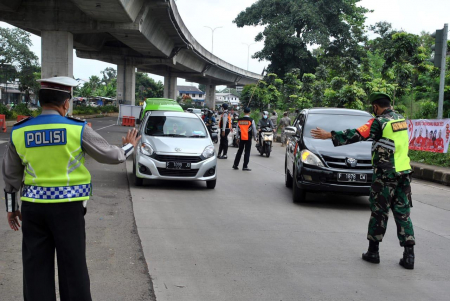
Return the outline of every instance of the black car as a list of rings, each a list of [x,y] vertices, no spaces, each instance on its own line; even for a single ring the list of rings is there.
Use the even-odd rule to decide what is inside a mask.
[[[286,187],[293,187],[293,202],[304,202],[307,192],[328,192],[358,195],[369,195],[370,187],[373,173],[371,161],[371,142],[365,141],[343,146],[335,147],[331,140],[318,140],[311,137],[310,131],[318,127],[328,131],[358,128],[374,117],[367,112],[356,110],[332,108],[316,108],[304,110],[298,114],[292,127],[287,127],[285,131],[289,138],[286,149],[285,168],[285,177]]]

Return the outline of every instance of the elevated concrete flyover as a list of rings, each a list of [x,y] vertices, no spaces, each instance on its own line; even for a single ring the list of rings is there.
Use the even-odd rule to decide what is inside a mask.
[[[173,0],[0,0],[0,20],[21,28],[42,37],[42,77],[59,76],[73,76],[73,64],[72,49],[76,48],[76,55],[81,58],[98,60],[118,65],[118,81],[117,98],[129,104],[134,103],[135,70],[164,76],[165,97],[176,99],[176,81],[178,77],[207,86],[207,106],[214,106],[215,87],[220,84],[232,87],[256,83],[262,76],[234,66],[213,55],[198,43],[186,27]]]

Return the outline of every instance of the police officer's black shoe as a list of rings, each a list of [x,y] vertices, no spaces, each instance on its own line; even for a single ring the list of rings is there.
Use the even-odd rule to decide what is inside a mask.
[[[406,269],[414,269],[415,256],[414,253],[414,247],[412,246],[405,246],[403,256],[402,260],[401,258],[399,264]]]
[[[247,167],[245,167],[241,170],[246,171],[251,171],[251,169]]]
[[[236,170],[240,169],[236,166],[234,165],[233,165],[232,168]]]
[[[369,248],[367,252],[362,254],[362,259],[368,262],[378,264],[380,263],[379,248],[379,243],[377,242],[369,241]]]

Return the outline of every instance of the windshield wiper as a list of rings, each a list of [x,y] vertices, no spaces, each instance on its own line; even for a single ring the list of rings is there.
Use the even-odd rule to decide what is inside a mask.
[[[206,138],[206,136],[189,136],[189,138]]]
[[[175,134],[160,134],[158,135],[153,135],[153,136],[168,137],[186,137],[185,135]]]

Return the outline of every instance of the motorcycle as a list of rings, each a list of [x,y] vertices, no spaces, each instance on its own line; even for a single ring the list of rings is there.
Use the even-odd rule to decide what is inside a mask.
[[[236,123],[233,119],[232,128],[232,146],[237,147],[239,147],[240,139],[237,126],[237,120],[236,118]]]
[[[207,128],[211,137],[211,140],[216,144],[218,143],[219,139],[218,140],[219,135],[219,131],[216,123],[212,123],[208,125],[207,124]]]
[[[261,156],[265,155],[266,153],[266,157],[270,157],[270,154],[272,150],[273,139],[274,133],[273,135],[273,130],[269,127],[264,127],[266,128],[262,128],[259,136],[259,140],[257,144],[256,143],[256,147]]]

